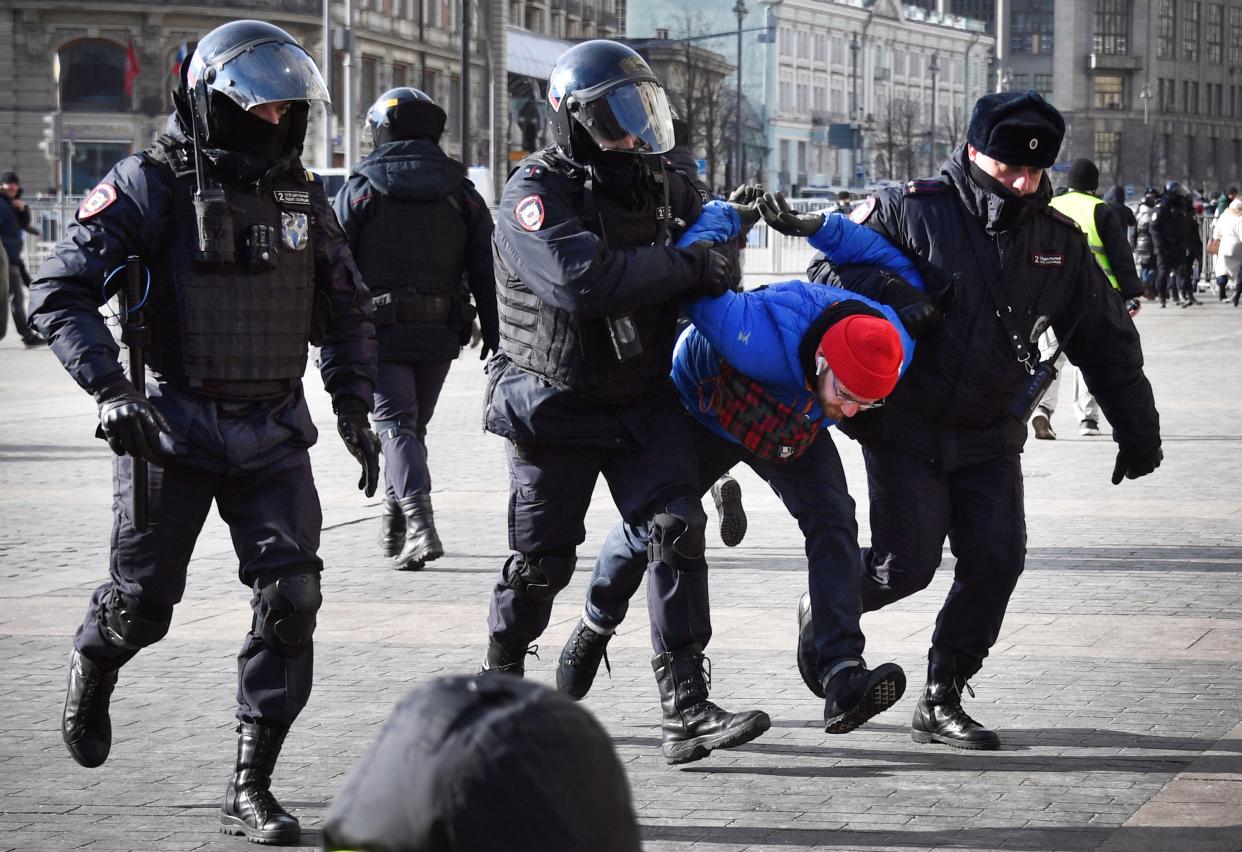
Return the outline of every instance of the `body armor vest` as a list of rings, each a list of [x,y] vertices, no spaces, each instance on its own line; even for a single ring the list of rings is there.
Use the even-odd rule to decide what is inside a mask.
[[[624,318],[577,317],[536,297],[521,281],[519,274],[494,252],[501,347],[513,363],[561,388],[576,390],[602,402],[622,401],[642,395],[667,384],[679,310],[676,299],[631,310]],[[593,188],[588,172],[547,151],[531,159],[544,164],[554,173],[547,178],[570,180],[575,210],[584,229],[601,236],[610,250],[669,243],[670,212],[665,171],[658,158],[648,158],[643,172],[642,205],[638,210],[627,210]],[[613,338],[620,320],[627,320],[642,350],[639,354],[621,361]]]
[[[395,322],[450,324],[461,315],[453,307],[462,300],[462,274],[469,234],[459,193],[449,197],[427,201],[404,200],[382,195],[375,197],[376,213],[369,220],[354,250],[355,262],[373,295],[393,294],[399,301],[393,318]]]
[[[314,252],[311,242],[314,212],[309,192],[319,190],[298,172],[284,173],[263,189],[224,185],[234,233],[235,260],[225,263],[202,263],[195,260],[196,240],[193,195],[196,183],[192,168],[187,171],[176,151],[158,144],[148,152],[174,169],[174,249],[151,262],[152,288],[160,297],[152,299],[150,365],[171,383],[205,395],[230,399],[250,399],[281,396],[299,383],[305,371],[314,297]]]

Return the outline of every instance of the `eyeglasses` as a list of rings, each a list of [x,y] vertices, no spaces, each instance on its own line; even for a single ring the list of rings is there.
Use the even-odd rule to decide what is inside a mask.
[[[844,404],[852,404],[860,411],[876,409],[881,407],[885,404],[883,400],[878,400],[867,402],[857,399],[842,388],[838,381],[835,372],[832,376],[833,391],[835,395],[841,398]]]

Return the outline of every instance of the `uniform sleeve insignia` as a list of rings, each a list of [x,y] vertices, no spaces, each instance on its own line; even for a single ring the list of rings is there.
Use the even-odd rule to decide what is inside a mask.
[[[88,219],[100,213],[116,201],[117,195],[115,187],[108,183],[101,183],[92,190],[84,199],[78,208],[77,217],[79,221]]]
[[[547,168],[541,163],[533,163],[525,166],[524,170],[523,177],[527,179],[540,179]]]
[[[544,205],[540,196],[536,195],[528,195],[519,201],[514,210],[515,216],[519,225],[526,231],[533,232],[539,230],[543,223],[545,215]]]
[[[862,225],[869,219],[874,212],[877,206],[877,199],[875,195],[870,196],[852,210],[849,216],[850,220],[857,224]]]
[[[284,246],[290,250],[299,251],[304,250],[308,242],[309,224],[309,218],[306,213],[285,211],[281,213],[281,235]]]

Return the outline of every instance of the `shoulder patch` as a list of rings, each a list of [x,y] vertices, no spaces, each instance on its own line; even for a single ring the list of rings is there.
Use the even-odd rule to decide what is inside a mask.
[[[864,224],[871,216],[874,212],[877,206],[877,196],[871,195],[853,209],[849,215],[849,219],[853,222],[860,225]]]
[[[1035,251],[1030,254],[1031,264],[1037,267],[1063,267],[1065,262],[1065,255],[1060,252],[1051,251],[1043,252]]]
[[[1069,225],[1080,231],[1082,230],[1081,226],[1073,219],[1058,209],[1049,205],[1045,205],[1044,209],[1048,215],[1064,224]]]
[[[917,195],[936,194],[943,193],[947,187],[943,182],[937,179],[922,179],[908,181],[905,188],[905,194],[910,195]]]
[[[96,186],[82,201],[77,211],[77,217],[80,221],[88,219],[98,214],[115,202],[117,195],[115,187],[111,184],[104,182]]]
[[[546,166],[541,163],[529,163],[522,169],[522,178],[536,180],[541,179],[546,171]]]
[[[304,170],[306,182],[317,184],[322,184],[323,182],[321,176],[311,170]]]
[[[532,194],[521,199],[514,208],[514,215],[520,227],[527,231],[532,232],[538,231],[543,224],[545,213],[543,202],[539,195]]]
[[[288,190],[274,190],[274,196],[277,202],[282,205],[311,206],[310,193],[306,191]]]

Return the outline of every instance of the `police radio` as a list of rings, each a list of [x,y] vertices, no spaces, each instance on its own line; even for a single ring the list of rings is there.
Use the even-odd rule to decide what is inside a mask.
[[[1010,414],[1024,423],[1031,418],[1037,406],[1056,377],[1058,372],[1053,363],[1054,358],[1039,363],[1013,399],[1010,406]],[[1059,355],[1060,349],[1055,353]]]
[[[196,185],[193,201],[196,230],[196,262],[218,264],[232,263],[235,258],[234,232],[231,211],[223,188],[216,182],[205,183],[204,179],[201,150],[198,138],[198,119],[193,96],[189,99]]]

